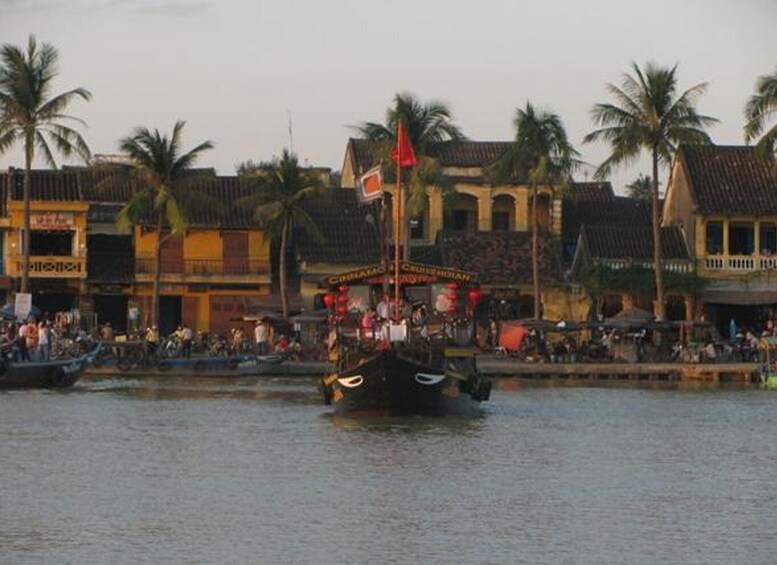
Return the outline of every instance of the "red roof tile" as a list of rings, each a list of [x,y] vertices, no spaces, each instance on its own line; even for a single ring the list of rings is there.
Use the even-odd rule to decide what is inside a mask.
[[[754,148],[746,146],[682,146],[677,153],[687,172],[700,214],[741,215],[777,215],[777,180],[773,158],[765,159],[756,155]]]

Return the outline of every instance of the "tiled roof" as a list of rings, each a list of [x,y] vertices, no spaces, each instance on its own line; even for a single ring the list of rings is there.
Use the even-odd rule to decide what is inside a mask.
[[[348,144],[349,151],[352,151],[355,171],[358,175],[360,170],[363,172],[369,169],[379,162],[382,158],[386,158],[389,154],[391,148],[389,144],[381,142],[375,142],[362,139],[350,138]]]
[[[746,146],[682,146],[678,152],[678,157],[686,168],[699,212],[705,215],[713,214],[730,215],[777,215],[777,175],[775,177],[774,160],[761,158],[756,155],[754,148]]]
[[[43,170],[30,170],[30,200],[64,201],[77,201],[81,200],[79,188],[78,175],[71,171]],[[11,169],[6,173],[0,173],[4,182],[9,189],[9,200],[23,200],[23,185],[24,171],[20,169]]]
[[[569,190],[565,197],[580,202],[601,202],[610,201],[615,199],[615,194],[611,184],[608,180],[604,182],[574,182],[570,183]]]
[[[586,225],[583,229],[582,236],[588,252],[593,259],[628,259],[653,262],[653,243],[652,228],[648,226],[639,227],[607,226],[590,226]],[[662,260],[691,260],[681,230],[676,227],[663,227],[660,234],[662,255]]]
[[[309,263],[352,264],[370,264],[379,262],[381,255],[377,225],[379,221],[378,205],[374,203],[360,206],[357,200],[356,191],[351,189],[337,189],[331,191],[331,198],[308,202],[303,206],[326,238],[323,243],[318,243],[302,230],[295,231],[294,236],[301,259]]]
[[[116,212],[130,199],[134,191],[134,181],[113,173],[109,167],[90,168],[82,167],[67,167],[62,170],[31,170],[31,199],[36,200],[61,201],[84,201],[92,203],[88,215],[90,221],[107,222],[114,221]],[[188,224],[194,227],[219,227],[239,229],[255,226],[252,219],[252,210],[248,207],[237,203],[238,199],[249,194],[249,190],[241,186],[237,176],[219,177],[213,175],[213,169],[192,169],[193,181],[189,189],[205,194],[207,198],[200,203],[187,208]],[[13,201],[23,199],[23,170],[14,169],[6,173],[0,173],[0,196],[8,193]],[[214,201],[221,204],[214,206]]]
[[[481,284],[503,284],[508,285],[532,283],[531,234],[527,232],[446,232],[441,233],[439,238],[444,266],[477,273]],[[562,282],[562,273],[560,255],[560,245],[558,239],[540,233],[538,244],[539,252],[540,279],[543,284]]]
[[[129,201],[135,189],[135,182],[125,175],[117,174],[118,168],[111,168],[106,166],[94,168],[81,167],[73,168],[63,167],[63,173],[71,170],[77,174],[81,193],[84,200],[95,203],[118,203],[123,204]]]
[[[193,182],[189,189],[202,195],[206,198],[194,199],[194,205],[187,209],[188,225],[195,227],[205,227],[244,228],[257,227],[253,219],[253,209],[238,200],[251,195],[251,190],[241,185],[237,176],[219,176],[217,177],[202,177]]]
[[[493,163],[512,146],[512,142],[501,142],[458,140],[434,144],[430,145],[428,151],[431,156],[438,158],[442,166],[457,167],[485,167]]]
[[[427,149],[428,156],[438,158],[442,167],[486,167],[494,162],[511,146],[511,142],[501,142],[458,140],[430,144]],[[356,170],[366,170],[378,163],[381,159],[385,159],[390,152],[391,146],[385,143],[375,142],[363,139],[351,138],[348,144],[353,153],[354,163]]]
[[[576,242],[579,235],[581,226],[651,227],[652,205],[650,201],[626,197],[615,197],[611,200],[603,201],[565,199],[563,203],[562,216],[562,234],[564,242],[571,241]]]

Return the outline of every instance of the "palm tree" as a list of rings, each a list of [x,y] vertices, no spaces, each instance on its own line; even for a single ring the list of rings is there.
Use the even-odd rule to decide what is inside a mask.
[[[187,225],[186,207],[191,199],[192,182],[201,177],[203,173],[191,170],[192,165],[203,151],[210,149],[215,145],[210,141],[205,141],[186,153],[181,154],[181,136],[185,121],[177,121],[169,138],[156,129],[152,132],[145,128],[136,128],[130,136],[121,139],[119,143],[120,150],[130,159],[133,174],[139,181],[139,189],[117,215],[117,227],[126,232],[137,222],[145,220],[151,215],[156,226],[157,236],[154,258],[151,315],[151,325],[157,325],[159,316],[159,294],[161,274],[161,257],[163,245],[170,238],[184,233]],[[166,223],[170,232],[163,234]]]
[[[249,164],[239,167],[239,173],[244,183],[256,189],[254,194],[238,201],[238,205],[248,205],[254,209],[254,218],[270,237],[280,237],[279,276],[283,318],[289,318],[288,298],[286,257],[292,226],[302,228],[318,241],[323,241],[323,235],[303,206],[306,201],[326,194],[326,186],[322,179],[312,171],[300,168],[297,156],[284,148],[281,159],[257,165]]]
[[[407,227],[411,219],[423,211],[426,200],[426,185],[439,186],[447,197],[451,192],[451,188],[444,180],[439,161],[429,155],[431,145],[440,142],[465,139],[460,129],[452,121],[452,114],[449,108],[441,102],[435,101],[424,104],[410,93],[398,94],[394,96],[394,106],[387,109],[385,123],[365,122],[354,128],[364,138],[372,141],[385,142],[386,155],[384,161],[386,167],[385,176],[390,179],[395,176],[395,170],[391,165],[387,155],[397,142],[396,135],[398,123],[402,121],[419,162],[417,166],[410,170],[407,181],[409,188],[405,207],[407,212],[405,219],[404,258],[409,259],[409,231]]]
[[[626,185],[629,197],[641,200],[650,200],[652,195],[652,182],[651,177],[640,173],[637,179],[636,179],[630,184]]]
[[[757,80],[754,95],[748,100],[745,110],[745,114],[747,121],[744,130],[746,143],[751,142],[763,132],[766,122],[770,117],[777,116],[777,69],[773,74],[760,76]],[[761,136],[756,147],[761,154],[766,155],[774,153],[777,140],[777,122]]]
[[[66,124],[71,121],[85,126],[82,120],[65,114],[70,103],[79,98],[88,101],[91,97],[90,92],[82,87],[51,96],[52,81],[57,75],[58,50],[48,43],[38,44],[31,34],[26,50],[9,44],[3,44],[0,50],[0,153],[4,152],[18,140],[23,145],[25,158],[23,202],[22,274],[20,292],[28,292],[30,245],[30,172],[37,150],[52,168],[57,168],[52,148],[69,158],[74,153],[86,160],[90,157],[89,148],[80,133]]]
[[[636,63],[632,63],[633,76],[627,73],[623,75],[620,88],[609,83],[606,88],[614,98],[616,103],[601,103],[594,106],[592,112],[593,122],[601,127],[584,137],[584,143],[604,140],[611,145],[611,154],[597,169],[595,176],[600,179],[608,177],[615,166],[631,164],[644,149],[652,155],[652,220],[656,290],[656,318],[664,319],[665,305],[659,226],[659,165],[670,165],[679,143],[706,144],[712,142],[703,128],[718,122],[714,118],[699,114],[695,108],[696,99],[706,90],[706,83],[699,83],[677,96],[677,65],[670,68],[660,67],[649,61],[643,71]]]
[[[538,238],[538,185],[566,185],[571,173],[579,163],[577,159],[578,153],[570,143],[560,117],[556,114],[537,109],[528,101],[524,109],[517,109],[514,124],[516,128],[515,142],[489,170],[494,182],[514,182],[518,180],[527,180],[531,186],[532,209],[532,263],[534,306],[534,317],[539,320],[541,313]]]

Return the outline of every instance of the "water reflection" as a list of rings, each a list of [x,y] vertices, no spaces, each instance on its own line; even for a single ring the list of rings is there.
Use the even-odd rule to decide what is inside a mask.
[[[777,394],[753,389],[622,382],[582,386],[543,382],[501,381],[480,413],[470,417],[347,418],[322,405],[313,381],[150,377],[84,380],[68,392],[24,391],[0,393],[0,519],[0,563],[114,563],[118,562],[339,563],[637,563],[772,564],[777,550],[773,527],[777,520],[777,500],[770,473],[777,454],[771,431],[777,428]]]
[[[98,379],[79,382],[71,391],[75,392],[92,393],[109,393],[142,400],[175,400],[198,399],[203,400],[227,398],[249,400],[260,400],[307,404],[321,401],[312,384],[279,378],[273,379],[255,377],[223,378],[189,377],[147,377],[135,379],[122,378],[118,379]]]
[[[421,416],[393,417],[352,417],[331,413],[326,413],[321,416],[323,420],[328,420],[337,428],[344,431],[366,434],[406,434],[410,435],[431,433],[447,435],[454,435],[477,432],[482,426],[486,411],[478,411],[477,413],[462,415],[435,416],[431,417]]]

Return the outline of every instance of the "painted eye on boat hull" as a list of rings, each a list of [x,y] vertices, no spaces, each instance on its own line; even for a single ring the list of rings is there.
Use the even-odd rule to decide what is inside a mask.
[[[348,388],[355,388],[361,385],[364,381],[363,375],[355,375],[355,376],[339,378],[337,381],[341,386]]]
[[[415,376],[415,381],[420,384],[430,386],[435,385],[441,382],[445,378],[445,374],[433,374],[417,373]]]

